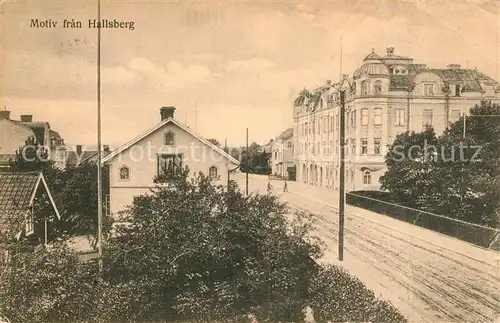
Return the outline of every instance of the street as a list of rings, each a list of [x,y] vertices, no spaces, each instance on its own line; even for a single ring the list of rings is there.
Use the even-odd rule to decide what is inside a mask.
[[[337,261],[338,247],[338,192],[294,182],[288,182],[288,192],[283,193],[284,181],[272,180],[271,184],[275,193],[279,195],[281,200],[288,203],[291,208],[313,213],[316,226],[316,234],[328,245],[322,262],[341,265],[357,277],[378,296],[391,302],[412,322],[448,322],[452,321],[469,322],[492,322],[500,316],[500,254],[432,231],[365,210],[346,205],[345,214],[345,249],[343,262]],[[249,191],[266,193],[268,181],[267,176],[249,175]],[[234,178],[240,186],[241,190],[245,191],[245,174],[237,174]]]

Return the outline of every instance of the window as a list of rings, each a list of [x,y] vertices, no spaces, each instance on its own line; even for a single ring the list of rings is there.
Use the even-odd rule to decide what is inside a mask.
[[[356,110],[354,110],[351,112],[350,121],[352,128],[356,128]]]
[[[158,175],[166,175],[167,177],[178,176],[182,170],[182,154],[158,154]]]
[[[356,143],[355,139],[351,139],[352,148],[351,151],[352,149],[352,154],[355,155],[357,154],[356,147]]]
[[[377,126],[381,126],[382,124],[382,109],[380,108],[375,108],[374,111],[374,125]]]
[[[361,108],[361,125],[363,126],[367,126],[368,124],[368,119],[369,115],[368,114],[368,110],[367,108],[363,108],[362,110]]]
[[[455,87],[455,96],[460,96],[461,94],[461,86],[460,84],[456,84]]]
[[[365,170],[363,174],[363,184],[367,185],[371,184],[371,172],[369,170]]]
[[[450,111],[449,122],[453,123],[459,120],[460,118],[460,111],[458,110],[452,110]]]
[[[424,130],[427,126],[432,126],[433,112],[431,109],[425,109],[423,110],[422,119],[422,126]]]
[[[209,178],[212,179],[217,179],[218,177],[217,167],[213,166],[212,165],[209,169]]]
[[[351,170],[351,182],[354,183],[355,182],[354,177],[354,170]]]
[[[403,109],[396,109],[395,112],[395,125],[402,126],[406,125],[405,124],[405,110]]]
[[[290,148],[292,147],[292,143],[290,140],[287,144],[287,147]]]
[[[128,167],[124,166],[122,166],[119,171],[120,176],[120,180],[129,180],[130,178],[130,171]]]
[[[170,132],[167,132],[164,136],[164,144],[167,145],[174,145],[174,133]]]
[[[428,84],[424,84],[424,95],[427,96],[433,96],[434,94],[434,84],[430,83],[426,83]]]
[[[361,153],[362,155],[366,155],[368,152],[368,140],[366,138],[362,138],[361,141]]]
[[[368,93],[368,85],[366,80],[361,82],[361,95],[367,95]]]
[[[328,120],[327,118],[329,117],[323,117],[323,127],[324,131],[322,132],[327,133],[328,131]]]
[[[379,80],[374,83],[374,93],[376,93],[377,94],[382,92],[382,82]]]
[[[34,232],[34,226],[33,213],[32,211],[28,211],[26,214],[25,219],[25,228],[26,234],[30,234]]]
[[[381,150],[381,139],[379,138],[374,138],[374,153],[375,155],[379,155],[381,151],[380,148]]]

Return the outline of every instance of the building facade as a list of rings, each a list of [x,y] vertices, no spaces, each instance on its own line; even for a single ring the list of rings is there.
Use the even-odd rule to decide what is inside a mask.
[[[345,75],[340,82],[334,83],[327,81],[325,85],[310,92],[304,89],[295,100],[293,110],[295,154],[294,159],[297,169],[297,181],[338,190],[339,183],[340,151],[340,90],[345,92],[345,190],[376,190],[380,188],[379,178],[385,173],[386,169],[384,158],[387,148],[400,133],[407,131],[422,131],[428,125],[432,126],[439,136],[447,127],[483,100],[500,101],[500,87],[499,83],[476,69],[463,69],[459,64],[451,64],[442,69],[429,68],[424,64],[415,64],[412,58],[396,55],[393,48],[387,48],[387,55],[381,56],[373,52],[366,56],[361,66],[350,76]]]
[[[289,167],[293,167],[294,163],[294,156],[293,152],[294,148],[293,132],[293,128],[288,128],[279,135],[276,139],[271,142],[271,155],[270,162],[272,170],[272,174],[278,176],[285,178],[289,177],[288,171]]]
[[[224,186],[228,180],[229,173],[236,170],[239,165],[239,161],[232,157],[223,150],[197,134],[193,130],[179,122],[174,117],[175,107],[162,107],[161,112],[161,121],[145,132],[108,155],[101,162],[109,168],[109,198],[107,202],[109,214],[116,215],[134,202],[134,198],[147,193],[155,187],[154,178],[159,175],[174,176],[187,165],[191,174],[203,173]]]
[[[57,167],[64,168],[67,149],[65,144],[58,132],[52,130],[49,123],[44,121],[33,121],[33,115],[21,115],[19,120],[15,120],[10,117],[10,111],[4,110],[0,112],[0,167],[8,167],[9,161],[15,154],[17,150],[25,145],[26,141],[29,137],[33,137],[39,145],[45,148],[50,159],[54,162]]]

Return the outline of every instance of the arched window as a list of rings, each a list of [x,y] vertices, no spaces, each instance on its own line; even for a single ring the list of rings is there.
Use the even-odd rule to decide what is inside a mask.
[[[292,143],[290,140],[287,144],[289,149],[290,148],[292,147]]]
[[[382,91],[382,82],[379,80],[377,80],[374,84],[374,92],[377,93],[381,93]]]
[[[371,184],[371,172],[369,170],[365,170],[363,174],[363,184]]]
[[[130,171],[128,167],[126,166],[122,166],[119,171],[120,176],[120,180],[129,180],[130,178]]]
[[[164,136],[164,144],[167,145],[174,145],[174,140],[175,136],[174,133],[173,133],[169,131]]]
[[[215,179],[219,176],[218,175],[217,167],[213,166],[212,165],[209,169],[209,178],[214,179]]]

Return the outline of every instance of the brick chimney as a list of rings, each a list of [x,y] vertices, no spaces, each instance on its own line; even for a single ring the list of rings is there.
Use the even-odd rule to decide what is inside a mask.
[[[103,151],[105,152],[109,152],[110,150],[109,145],[103,145]]]
[[[82,152],[82,145],[76,145],[76,151],[78,155],[79,153],[79,156]]]
[[[171,106],[165,106],[160,109],[161,116],[161,120],[163,121],[169,118],[174,118],[175,107]]]
[[[32,122],[33,120],[33,116],[31,115],[21,115],[20,118],[21,120],[19,121],[24,122]]]
[[[393,56],[394,54],[394,47],[388,47],[387,50],[387,55],[389,56]]]
[[[8,110],[0,110],[0,118],[9,119],[10,119],[10,111]]]
[[[326,83],[327,86],[331,86],[332,85],[332,81],[331,80],[327,80]]]

